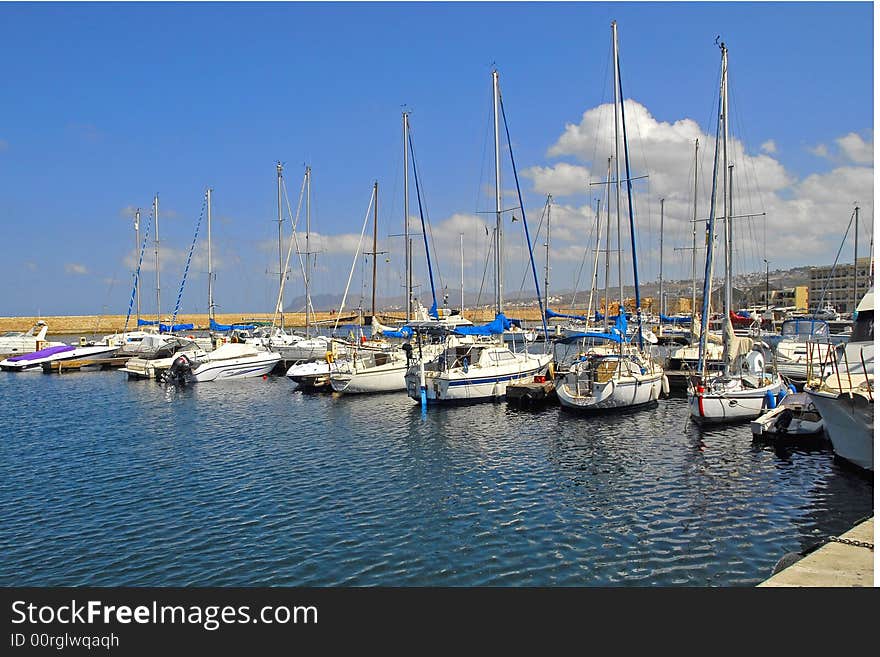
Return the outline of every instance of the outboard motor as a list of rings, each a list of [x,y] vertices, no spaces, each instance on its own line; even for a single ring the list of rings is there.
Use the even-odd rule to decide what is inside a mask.
[[[192,362],[188,356],[181,354],[174,360],[165,375],[165,381],[174,383],[183,384],[187,383],[188,377],[192,370]]]

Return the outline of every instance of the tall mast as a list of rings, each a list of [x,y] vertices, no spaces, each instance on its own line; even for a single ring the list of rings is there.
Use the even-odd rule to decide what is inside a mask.
[[[140,252],[140,209],[138,208],[135,213],[135,219],[134,224],[136,236],[136,246],[135,257],[140,258],[139,254]],[[136,310],[137,320],[140,321],[140,280],[139,271],[135,271],[136,304]]]
[[[730,321],[730,314],[732,310],[732,261],[731,226],[732,222],[730,216],[730,193],[728,159],[728,135],[729,131],[728,116],[728,60],[726,47],[722,42],[722,119],[723,123],[722,142],[723,209],[724,217],[725,247],[725,274],[724,321]],[[725,374],[728,369],[725,365]]]
[[[697,247],[696,243],[697,225],[697,208],[698,164],[699,139],[695,139],[695,146],[694,169],[694,198],[693,213],[692,234],[693,238],[692,253],[692,293],[691,316],[691,334],[694,334],[696,315],[696,253]]]
[[[549,283],[550,261],[551,218],[551,212],[552,194],[547,194],[547,236],[545,252],[545,272],[544,289],[545,295],[544,304],[545,312],[549,305]]]
[[[403,111],[403,163],[404,197],[403,209],[404,215],[405,270],[406,300],[406,321],[409,322],[412,316],[412,265],[411,242],[409,235],[409,219],[408,215],[409,201],[408,170],[408,164],[407,141],[409,131],[408,116],[408,111]]]
[[[613,59],[614,95],[614,104],[615,170],[615,182],[617,225],[617,247],[618,267],[619,301],[618,315],[624,306],[624,300],[622,270],[622,253],[620,219],[620,169],[619,146],[619,91],[617,22],[612,20]],[[606,316],[608,311],[606,307]]]
[[[606,189],[606,217],[605,262],[604,295],[603,330],[607,332],[608,326],[609,306],[608,293],[610,270],[611,236],[610,230],[611,220],[611,203],[610,199],[611,187],[611,166],[612,158],[609,156],[607,164]]]
[[[378,181],[374,181],[374,215],[373,238],[373,251],[372,284],[371,307],[371,314],[375,318],[376,310],[376,293],[377,271],[377,238],[378,216]]]
[[[502,194],[500,148],[499,127],[499,103],[500,93],[498,72],[496,68],[492,73],[493,85],[493,106],[495,153],[495,205],[496,219],[495,242],[496,278],[496,313],[501,313],[503,306],[503,247]]]
[[[857,267],[858,255],[858,230],[859,208],[857,205],[855,211],[854,251],[853,292],[853,306],[852,311],[855,312],[858,302],[858,271]]]
[[[283,330],[284,327],[283,297],[284,277],[284,265],[282,251],[282,229],[283,225],[282,210],[282,194],[283,172],[283,166],[281,162],[277,160],[276,164],[277,182],[277,203],[278,225],[278,242],[279,264],[279,289],[278,306],[277,311],[280,315],[280,325]]]
[[[663,290],[663,245],[664,209],[665,199],[661,199],[660,204],[660,248],[659,279],[659,314],[665,314]],[[662,320],[660,325],[662,328]]]
[[[211,219],[212,205],[211,201],[212,189],[209,187],[206,192],[207,214],[207,233],[208,255],[208,310],[209,320],[214,320],[214,314],[213,279],[212,256],[212,238],[211,229],[212,223]]]
[[[310,294],[311,263],[310,238],[310,211],[311,177],[311,166],[306,166],[306,187],[307,191],[306,196],[306,260],[305,283],[306,309],[306,337],[310,336],[311,301]]]
[[[161,334],[160,290],[160,271],[159,248],[159,204],[158,193],[154,198],[155,237],[155,250],[156,272],[156,284],[157,306],[156,313],[158,330]]]

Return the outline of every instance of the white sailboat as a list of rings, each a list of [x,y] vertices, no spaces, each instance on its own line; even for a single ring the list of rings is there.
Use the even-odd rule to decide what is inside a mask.
[[[724,354],[724,370],[718,373],[709,373],[707,369],[707,346],[710,311],[711,284],[714,264],[715,213],[719,150],[716,138],[715,169],[713,178],[705,279],[704,284],[699,373],[690,380],[687,393],[690,416],[699,423],[720,423],[757,419],[768,405],[768,400],[785,394],[785,385],[778,373],[768,371],[762,353],[753,350],[752,338],[735,336],[731,316],[732,270],[732,193],[728,163],[728,56],[726,46],[721,43],[722,67],[718,125],[721,146],[723,215],[724,222],[725,270],[724,330],[723,334]]]
[[[571,364],[556,376],[556,393],[561,404],[565,409],[583,411],[599,411],[637,407],[657,401],[661,393],[668,390],[662,367],[654,362],[644,347],[646,340],[644,335],[638,272],[635,225],[622,93],[619,75],[617,25],[615,20],[611,25],[614,63],[614,116],[615,122],[616,204],[618,227],[621,221],[620,182],[620,146],[622,142],[625,157],[637,323],[633,336],[628,343],[628,330],[621,286],[621,297],[616,325],[611,331],[576,334],[567,338],[568,342],[582,342],[584,349]],[[593,346],[596,340],[604,342],[601,346]],[[606,252],[609,241],[606,236]],[[619,130],[622,126],[622,134],[620,139]]]
[[[406,375],[407,392],[410,397],[423,403],[444,403],[490,401],[504,398],[509,383],[530,382],[547,371],[552,359],[551,354],[531,354],[525,351],[517,353],[506,346],[500,337],[514,324],[503,315],[503,238],[501,166],[499,128],[500,110],[503,114],[498,71],[493,70],[493,77],[495,157],[495,212],[496,216],[495,243],[496,319],[483,327],[462,327],[447,335],[443,351],[435,359],[417,358],[417,363],[410,367]],[[543,316],[543,305],[538,288],[536,271],[532,262],[540,308]],[[520,208],[523,214],[523,225],[527,232],[527,225],[520,195]],[[511,151],[511,162],[515,176],[516,170],[508,135],[508,147]]]
[[[831,361],[828,373],[822,378],[808,382],[804,389],[822,417],[827,435],[831,441],[835,453],[840,457],[862,468],[873,472],[874,453],[873,386],[873,365],[874,345],[873,316],[874,312],[873,286],[858,305],[851,338],[837,359]]]

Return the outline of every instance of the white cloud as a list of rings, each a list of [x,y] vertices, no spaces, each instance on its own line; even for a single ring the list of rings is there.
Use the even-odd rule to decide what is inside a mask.
[[[69,263],[65,265],[65,272],[71,274],[80,275],[84,275],[88,273],[87,269],[84,265],[75,263]]]
[[[854,132],[848,134],[835,140],[844,156],[850,161],[857,164],[873,164],[873,141],[867,142]]]
[[[549,193],[559,197],[578,194],[585,195],[589,189],[590,171],[584,167],[562,162],[549,167],[535,166],[524,170],[523,175],[532,180],[535,187],[545,193]]]
[[[814,155],[824,158],[828,158],[830,155],[828,148],[825,144],[821,143],[813,147],[808,147],[807,150]]]
[[[770,139],[762,144],[761,145],[760,149],[766,153],[773,154],[777,153],[777,146],[774,140]]]

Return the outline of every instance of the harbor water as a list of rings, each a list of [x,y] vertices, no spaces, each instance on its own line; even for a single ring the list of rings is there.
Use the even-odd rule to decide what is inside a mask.
[[[0,443],[0,585],[183,586],[412,585],[645,586],[650,585],[743,586],[763,581],[783,553],[801,550],[847,529],[872,512],[873,480],[838,464],[829,450],[781,450],[753,443],[747,423],[703,433],[689,422],[685,400],[672,398],[639,412],[590,418],[571,415],[555,407],[532,413],[494,404],[429,409],[425,415],[404,393],[373,396],[303,395],[284,377],[171,387],[148,381],[129,381],[118,371],[0,374],[3,439]]]

